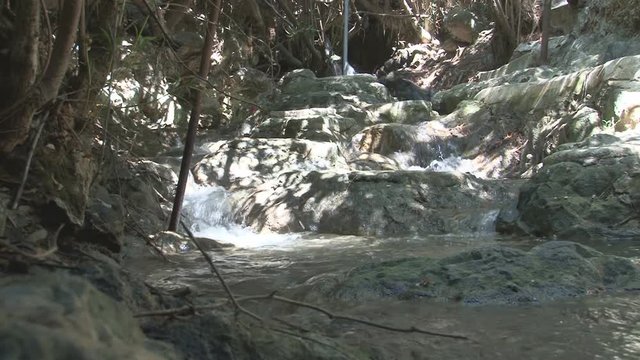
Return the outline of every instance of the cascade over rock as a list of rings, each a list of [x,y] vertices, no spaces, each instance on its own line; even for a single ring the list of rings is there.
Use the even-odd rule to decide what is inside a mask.
[[[513,198],[513,191],[500,184],[460,173],[396,170],[392,171],[355,171],[340,173],[334,171],[288,172],[253,189],[238,191],[233,194],[237,217],[257,231],[291,232],[306,231],[340,234],[389,236],[396,235],[464,233],[491,231],[494,218],[499,208]]]
[[[203,184],[229,186],[233,184],[245,186],[261,183],[265,179],[273,176],[281,172],[304,168],[322,170],[333,168],[347,169],[347,163],[337,144],[329,142],[276,138],[239,138],[232,140],[206,144],[201,147],[210,153],[194,166],[193,172],[195,180]]]

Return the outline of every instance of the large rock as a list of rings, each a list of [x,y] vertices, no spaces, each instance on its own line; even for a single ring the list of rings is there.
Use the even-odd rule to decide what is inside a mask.
[[[82,278],[60,274],[39,273],[38,275],[4,277],[0,282],[0,350],[3,359],[173,359],[179,358],[167,344],[148,340],[141,331],[138,324],[124,304],[118,303],[103,294]]]
[[[354,146],[359,151],[376,153],[384,155],[388,155],[400,151],[408,151],[412,150],[413,146],[416,142],[416,126],[399,124],[380,124],[371,126],[366,128],[354,138]]]
[[[616,131],[623,131],[635,128],[640,120],[640,81],[617,81],[610,84],[600,96],[598,100],[600,109],[602,109],[602,119],[605,124],[610,125],[614,124]]]
[[[93,243],[102,245],[106,247],[111,251],[118,252],[121,250],[124,232],[126,217],[126,212],[123,201],[120,195],[111,194],[104,188],[100,186],[95,186],[92,192],[85,214],[85,223],[80,238],[87,238]]]
[[[474,13],[464,9],[452,9],[446,16],[444,20],[444,28],[453,39],[463,43],[470,44],[474,42],[478,36],[480,29],[478,18]]]
[[[380,154],[364,152],[365,153],[357,153],[352,156],[348,161],[349,166],[353,170],[400,170],[399,163],[395,160]]]
[[[357,151],[375,153],[391,157],[397,157],[401,162],[403,166],[418,166],[425,167],[435,160],[450,156],[455,150],[455,132],[448,128],[438,121],[430,121],[416,125],[409,125],[392,123],[369,126],[353,137],[352,145]]]
[[[359,74],[351,76],[341,76],[321,78],[317,78],[309,71],[299,70],[286,75],[280,82],[281,93],[272,105],[271,110],[287,110],[320,107],[339,107],[345,104],[349,104],[361,107],[373,104],[386,103],[393,101],[384,85],[378,83],[375,76],[364,74]]]
[[[579,143],[565,144],[556,152],[545,159],[541,171],[537,174],[522,188],[518,205],[519,215],[501,215],[500,228],[504,231],[522,231],[539,236],[558,236],[574,240],[581,240],[609,238],[614,239],[623,238],[636,239],[640,237],[640,216],[638,212],[640,208],[640,136],[630,137],[624,140],[611,135],[599,134]]]
[[[559,106],[564,99],[568,100],[575,96],[581,96],[588,94],[596,98],[608,88],[622,81],[634,83],[640,80],[640,56],[629,56],[610,61],[602,65],[561,76],[542,82],[507,84],[485,88],[475,95],[475,99],[483,102],[488,105],[508,109],[513,112],[519,112],[526,113],[536,111],[542,111]]]
[[[359,301],[380,297],[397,297],[403,299],[461,302],[467,304],[510,304],[537,303],[598,293],[604,291],[640,290],[640,268],[626,258],[605,255],[590,248],[572,242],[552,241],[538,246],[527,252],[503,246],[493,246],[471,250],[439,260],[428,258],[409,258],[362,266],[350,271],[343,282],[329,291],[327,295],[344,300]]]
[[[340,234],[386,236],[391,235],[462,233],[492,231],[497,209],[506,202],[514,200],[512,194],[499,184],[459,173],[439,173],[424,171],[387,171],[377,172],[355,171],[347,173],[338,173],[331,171],[319,171],[303,172],[286,172],[254,189],[235,192],[232,196],[236,218],[258,231],[290,232],[305,231]]]
[[[465,83],[456,85],[446,90],[440,91],[435,94],[432,99],[433,109],[437,111],[441,114],[448,114],[454,111],[462,101],[473,99],[480,91],[490,86],[488,83],[481,82],[479,83]]]
[[[378,105],[373,105],[367,108],[372,114],[370,120],[374,123],[390,123],[411,124],[415,124],[426,121],[432,120],[433,116],[431,103],[423,100],[407,100]]]
[[[193,173],[196,181],[203,184],[228,186],[237,181],[239,185],[248,185],[259,183],[265,178],[274,176],[281,172],[296,169],[311,169],[347,168],[346,160],[342,155],[339,146],[333,143],[304,140],[284,139],[263,139],[242,138],[233,140],[213,143],[202,146],[211,153],[194,166]]]
[[[364,127],[364,122],[338,114],[335,109],[329,108],[314,108],[312,109],[290,110],[289,111],[271,112],[270,116],[256,125],[250,133],[251,137],[260,138],[281,138],[304,139],[318,141],[343,142],[352,135]]]

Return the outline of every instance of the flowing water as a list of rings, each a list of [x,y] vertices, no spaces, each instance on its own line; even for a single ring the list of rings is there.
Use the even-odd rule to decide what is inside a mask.
[[[466,306],[458,304],[382,299],[355,305],[317,296],[313,289],[335,280],[340,275],[358,265],[385,260],[416,256],[443,257],[476,247],[499,243],[526,249],[535,245],[540,240],[502,237],[492,233],[490,227],[483,233],[460,235],[384,238],[311,234],[281,235],[258,235],[229,221],[225,190],[221,188],[203,188],[190,184],[185,210],[193,220],[193,229],[198,235],[236,244],[236,248],[211,253],[217,265],[237,295],[268,294],[275,290],[280,294],[316,304],[332,311],[399,327],[417,326],[425,329],[468,336],[471,341],[436,338],[420,334],[391,332],[343,321],[333,321],[314,311],[264,302],[252,305],[252,309],[265,316],[276,317],[338,339],[349,345],[367,350],[377,359],[640,359],[640,294],[607,294],[538,305],[516,306]],[[190,287],[201,303],[225,295],[203,259],[196,251],[169,257],[177,264],[162,263],[158,260],[148,260],[148,281],[156,286],[173,287]],[[640,259],[640,244],[612,244],[591,244],[603,252]],[[491,223],[495,216],[487,216],[487,222]]]

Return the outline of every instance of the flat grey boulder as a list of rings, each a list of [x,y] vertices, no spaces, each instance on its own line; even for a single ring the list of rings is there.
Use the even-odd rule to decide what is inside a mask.
[[[346,160],[343,156],[338,145],[333,143],[302,140],[270,138],[270,139],[239,138],[232,140],[215,142],[203,146],[210,154],[195,165],[193,172],[195,180],[201,184],[227,186],[234,184],[244,186],[254,185],[263,181],[268,178],[276,176],[281,172],[296,169],[311,169],[347,168]]]
[[[280,111],[271,112],[270,116],[259,123],[250,131],[250,136],[257,138],[285,138],[304,139],[317,141],[340,142],[345,142],[352,135],[362,129],[365,125],[363,117],[359,121],[355,118],[341,115],[335,109],[329,108],[315,108],[311,109]]]
[[[280,83],[280,93],[271,105],[271,110],[287,110],[320,107],[338,107],[347,104],[363,107],[373,104],[393,102],[393,98],[385,87],[377,81],[376,77],[366,74],[359,74],[351,76],[341,76],[317,78],[309,71],[302,70],[290,73],[284,76]]]
[[[320,233],[385,236],[390,235],[464,233],[492,231],[496,214],[500,206],[509,201],[514,201],[514,194],[502,184],[476,178],[469,174],[422,171],[391,171],[295,171],[283,173],[276,178],[254,188],[234,192],[231,198],[236,219],[258,231],[269,232],[287,232],[314,231]]]
[[[640,139],[640,135],[632,136],[622,139],[612,135],[598,134],[578,143],[563,144],[558,151],[545,158],[543,167],[521,190],[517,208],[519,213],[510,217],[506,214],[499,219],[499,229],[505,232],[520,231],[538,236],[556,236],[574,241],[596,239],[640,239]]]

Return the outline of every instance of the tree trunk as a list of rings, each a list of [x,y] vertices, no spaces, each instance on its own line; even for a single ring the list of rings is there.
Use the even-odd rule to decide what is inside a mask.
[[[41,104],[51,101],[57,96],[65,74],[69,65],[73,46],[75,42],[82,8],[84,0],[65,0],[60,16],[59,27],[51,56],[51,60],[43,76],[40,88]]]
[[[37,72],[39,37],[39,0],[26,0],[18,2],[18,9],[19,13],[15,35],[20,37],[12,50],[11,63],[14,69],[8,70],[16,74],[13,78],[16,82],[10,82],[10,88],[16,95],[13,100],[17,103],[6,103],[3,112],[6,121],[2,121],[0,128],[0,153],[10,152],[27,138],[30,128],[33,115],[36,110],[57,96],[71,57],[72,48],[75,42],[82,6],[84,0],[65,0],[60,16],[59,25],[49,63],[39,83],[34,85],[34,80]]]
[[[542,34],[541,38],[540,61],[541,64],[548,64],[548,47],[550,32],[550,27],[551,5],[551,0],[543,0],[544,4],[543,6],[542,21]]]
[[[24,0],[17,3],[15,9],[16,14],[15,27],[12,34],[14,40],[9,51],[8,69],[2,69],[3,73],[2,95],[0,101],[0,153],[8,153],[17,145],[26,139],[30,125],[35,106],[31,104],[30,92],[35,84],[39,66],[38,59],[40,19],[40,0]]]
[[[179,221],[186,188],[186,183],[188,179],[195,140],[201,111],[204,83],[196,91],[189,123],[185,144],[177,188],[168,229],[170,231],[176,231]],[[208,19],[208,25],[202,52],[201,56],[199,76],[201,81],[208,79],[211,63],[211,58],[213,50],[213,44],[221,8],[221,0],[216,0],[215,6],[211,8]]]

